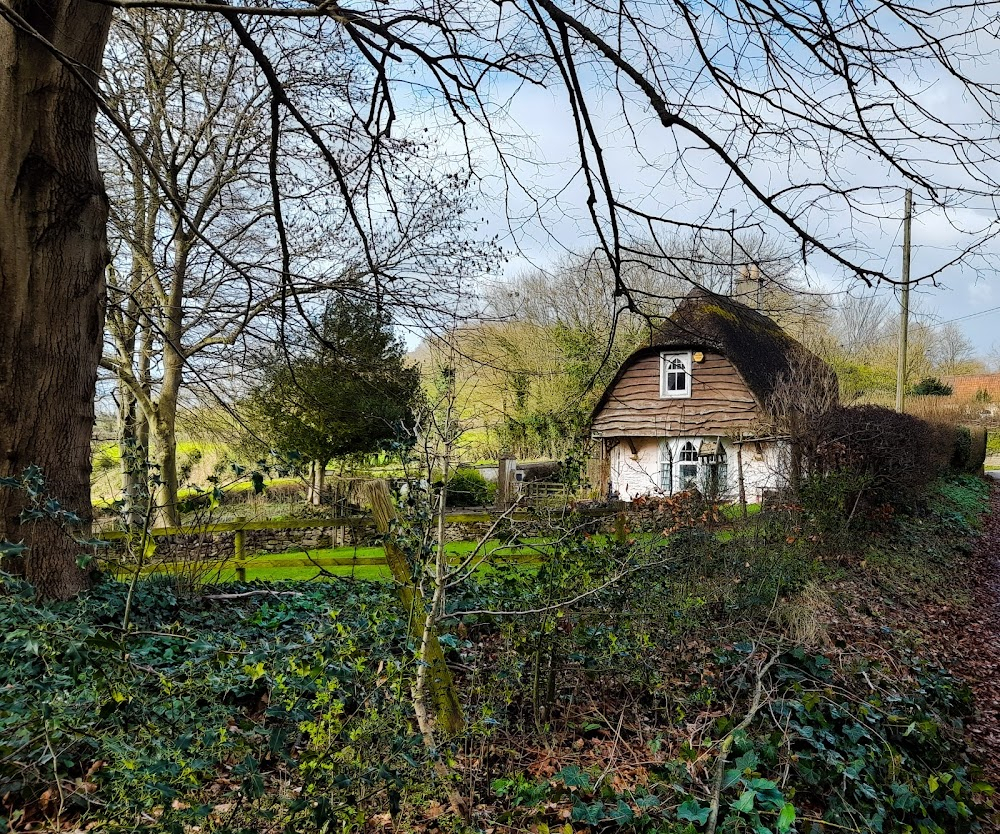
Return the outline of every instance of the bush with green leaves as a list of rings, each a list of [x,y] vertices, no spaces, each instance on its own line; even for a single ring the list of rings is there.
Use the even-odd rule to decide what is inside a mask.
[[[414,726],[408,688],[414,667],[403,617],[388,587],[364,582],[304,585],[227,600],[178,599],[171,584],[146,580],[136,587],[134,629],[120,630],[126,588],[108,581],[74,604],[42,605],[34,601],[27,586],[6,579],[0,613],[0,832],[41,816],[98,820],[102,831],[182,832],[197,826],[216,832],[258,831],[263,820],[281,818],[290,830],[312,830],[365,813],[372,796],[379,811],[386,795],[423,782],[428,752]]]
[[[720,701],[740,705],[731,716],[717,716],[705,738],[681,745],[676,757],[654,765],[641,785],[623,790],[608,782],[599,768],[564,767],[546,780],[531,780],[518,773],[492,781],[494,795],[509,805],[512,821],[541,828],[549,813],[569,807],[575,830],[700,834],[705,831],[786,834],[793,831],[830,829],[898,834],[964,834],[976,831],[991,808],[992,787],[978,780],[964,758],[960,720],[968,711],[968,694],[943,671],[912,660],[913,685],[891,685],[885,670],[871,664],[836,677],[828,658],[797,649],[779,654],[770,664],[757,656],[762,646],[746,642],[720,654],[717,663],[728,672]],[[651,761],[655,762],[659,741],[650,742]]]
[[[924,396],[950,396],[953,392],[953,388],[936,377],[924,377],[912,387],[911,392],[913,395]]]
[[[447,489],[447,502],[450,507],[484,507],[492,504],[495,496],[496,486],[488,482],[478,470],[462,468],[456,470],[448,480]]]

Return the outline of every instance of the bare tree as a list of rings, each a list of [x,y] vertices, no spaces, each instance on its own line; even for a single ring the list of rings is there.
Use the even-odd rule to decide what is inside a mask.
[[[974,346],[955,322],[949,322],[935,328],[935,339],[931,352],[935,370],[942,375],[954,375],[976,373],[982,370],[982,363],[976,360]]]
[[[104,197],[94,162],[94,102],[111,112],[96,90],[112,7],[181,7],[224,18],[266,84],[270,119],[269,179],[273,192],[280,153],[291,135],[329,172],[342,201],[343,214],[379,289],[391,289],[371,242],[372,217],[395,209],[392,195],[373,204],[329,142],[325,125],[349,126],[364,152],[362,168],[378,177],[389,138],[404,130],[447,129],[467,150],[469,160],[526,196],[539,213],[578,194],[608,265],[616,297],[634,306],[625,266],[641,254],[629,241],[662,239],[679,228],[729,232],[724,210],[738,203],[738,228],[768,225],[832,267],[869,282],[893,280],[853,234],[839,235],[830,217],[861,222],[912,185],[921,204],[946,214],[959,200],[980,200],[995,217],[998,93],[990,73],[997,40],[992,2],[913,7],[891,0],[879,6],[723,3],[648,5],[528,0],[523,4],[428,0],[354,6],[300,2],[241,6],[185,0],[4,0],[0,5],[0,110],[11,133],[0,162],[0,309],[11,312],[0,360],[0,435],[7,446],[0,477],[32,462],[45,466],[56,490],[86,512],[93,385],[100,347],[104,272]],[[501,113],[516,84],[549,85],[563,96],[575,141],[575,171],[546,194],[520,163]],[[282,51],[291,35],[312,40],[353,61],[368,92],[324,112],[316,95],[306,100],[289,87]],[[40,532],[31,534],[43,593],[71,594],[84,580],[63,578],[75,550]],[[927,269],[931,275],[964,258],[998,231],[986,221],[953,255]],[[658,188],[651,192],[617,176],[620,153],[630,143],[638,150],[627,162]],[[20,499],[3,497],[2,536],[19,536]],[[281,276],[290,275],[293,261],[278,203],[276,223]],[[922,95],[924,87],[939,81],[953,92],[935,99]],[[486,170],[480,155],[490,146],[499,152]],[[955,112],[959,99],[970,115]]]
[[[238,46],[216,20],[198,21],[185,12],[167,11],[141,15],[120,15],[112,32],[105,93],[120,120],[132,126],[129,143],[104,121],[103,161],[111,195],[111,227],[115,262],[109,273],[108,347],[101,364],[116,375],[121,398],[123,463],[128,497],[146,481],[144,467],[150,430],[156,441],[164,521],[177,525],[176,419],[187,363],[223,345],[232,345],[252,319],[273,306],[281,291],[267,269],[264,225],[271,212],[261,162],[267,151],[267,99]]]
[[[268,176],[270,137],[267,87],[224,20],[178,10],[119,15],[111,34],[105,89],[119,119],[132,127],[127,138],[103,120],[103,161],[112,198],[111,235],[116,267],[109,272],[108,346],[101,365],[115,374],[119,389],[126,501],[145,506],[131,497],[144,483],[149,434],[154,439],[160,486],[159,506],[166,525],[179,525],[176,430],[179,401],[186,387],[205,387],[227,363],[226,354],[253,329],[254,340],[281,338],[289,313],[298,319],[322,312],[310,298],[322,293],[375,295],[381,305],[412,307],[412,295],[396,286],[383,290],[364,283],[363,259],[343,233],[341,213],[318,211],[341,204],[334,184],[303,169],[294,134],[285,141],[274,194]],[[480,254],[461,248],[455,221],[462,213],[461,190],[447,182],[430,189],[417,181],[400,185],[397,196],[410,202],[397,213],[408,222],[404,234],[393,236],[379,223],[368,229],[368,250],[383,278],[403,279],[407,262],[417,251],[422,267],[442,269],[441,241],[467,256]],[[353,88],[313,45],[287,34],[283,61],[297,60],[313,69],[307,75],[292,74],[287,89],[322,84],[330,97],[350,98]],[[273,252],[279,201],[284,213],[280,231],[293,264],[286,273],[275,268]],[[337,153],[356,156],[350,135],[335,135]],[[421,287],[420,310],[430,309],[434,296],[427,284]],[[396,143],[395,152],[413,162],[417,156],[406,143]],[[280,317],[283,323],[262,324],[261,319]],[[440,291],[454,279],[433,282]],[[464,270],[450,259],[456,276]],[[292,296],[298,305],[285,309]]]

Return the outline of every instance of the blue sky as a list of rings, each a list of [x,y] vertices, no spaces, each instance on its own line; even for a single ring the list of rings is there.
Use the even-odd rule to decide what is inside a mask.
[[[771,194],[791,189],[781,206],[797,213],[811,233],[840,247],[853,260],[898,277],[901,263],[903,192],[910,183],[886,160],[846,142],[825,147],[801,145],[791,136],[769,138],[773,153],[743,136],[733,113],[712,85],[705,85],[693,98],[693,118],[735,153],[745,152],[744,171],[763,189]],[[759,229],[770,238],[797,248],[797,242],[695,138],[659,125],[640,96],[627,92],[620,97],[604,88],[601,72],[592,68],[582,76],[592,84],[591,106],[617,196],[646,211],[680,221],[728,227],[730,208],[736,208],[737,223]],[[508,275],[531,266],[548,267],[565,251],[586,251],[596,242],[585,206],[586,191],[578,171],[576,138],[564,91],[554,88],[524,87],[513,94],[499,121],[516,152],[510,156],[516,176],[531,190],[531,199],[516,188],[503,190],[496,170],[482,165],[484,190],[494,197],[491,227],[503,230],[507,246],[515,253],[507,269]],[[977,238],[997,232],[998,208],[984,184],[953,164],[952,148],[907,139],[889,125],[884,144],[911,159],[916,170],[933,179],[949,209],[930,206],[930,198],[917,187],[913,229],[912,277],[933,273]],[[956,320],[983,355],[1000,339],[1000,311],[965,318],[1000,304],[994,269],[1000,265],[1000,248],[994,240],[961,263],[914,287],[915,306],[932,321]],[[994,143],[995,126],[985,122],[981,108],[953,77],[928,64],[900,67],[889,79],[913,98],[908,118],[928,133],[928,113],[940,121],[939,135],[946,136],[951,127]],[[858,288],[858,280],[826,256],[813,254],[807,271],[818,289],[833,293]],[[995,40],[980,34],[965,40],[971,56],[966,63],[984,82],[1000,81]],[[832,114],[843,105],[841,91],[824,89],[821,75],[806,82]],[[675,67],[686,78],[694,64],[689,57],[665,58],[657,67]],[[803,189],[805,183],[832,183],[851,192],[848,199],[824,194],[822,187]],[[997,166],[977,160],[987,179],[998,178]],[[957,18],[936,24],[940,27],[966,25]],[[872,87],[872,98],[892,95]],[[661,86],[669,92],[678,86],[672,81]],[[631,228],[641,235],[640,223]]]

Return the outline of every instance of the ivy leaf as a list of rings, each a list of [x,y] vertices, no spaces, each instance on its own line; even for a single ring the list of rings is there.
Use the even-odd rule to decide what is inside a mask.
[[[677,817],[681,821],[697,823],[702,825],[706,823],[710,814],[710,807],[701,807],[700,803],[691,798],[679,806],[677,813]]]
[[[572,810],[572,820],[587,823],[594,826],[604,818],[604,807],[602,803],[598,802],[587,805],[581,802],[577,801]]]
[[[782,808],[778,816],[776,826],[779,834],[787,834],[790,830],[796,819],[796,812],[793,804],[786,802]]]
[[[742,770],[734,768],[725,771],[723,784],[722,785],[722,790],[726,790],[737,784],[741,780],[742,774]]]
[[[736,811],[750,814],[753,810],[756,793],[752,790],[746,790],[741,795],[738,800],[731,804],[731,808]]]
[[[619,799],[617,806],[609,813],[607,818],[621,826],[630,825],[635,819],[635,815],[630,806],[621,799]]]
[[[580,788],[584,790],[589,790],[591,785],[589,776],[577,766],[573,765],[562,769],[553,776],[553,779],[563,782],[568,788]]]
[[[853,724],[843,729],[844,734],[852,743],[856,744],[864,737],[869,737],[869,734],[863,726],[858,724]]]

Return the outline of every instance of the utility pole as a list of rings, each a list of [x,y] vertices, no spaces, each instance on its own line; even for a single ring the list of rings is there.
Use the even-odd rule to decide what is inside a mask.
[[[907,362],[909,301],[910,265],[911,244],[912,189],[907,188],[906,192],[903,225],[903,245],[901,282],[902,286],[901,299],[901,312],[897,370],[896,407],[897,412],[904,412],[905,386]]]
[[[735,296],[736,284],[735,259],[735,218],[736,208],[730,209],[731,219],[730,274],[730,280],[729,295],[731,298]]]

